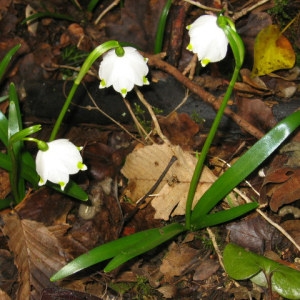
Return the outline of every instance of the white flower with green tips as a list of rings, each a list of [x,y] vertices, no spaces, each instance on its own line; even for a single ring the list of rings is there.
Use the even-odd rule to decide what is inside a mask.
[[[226,56],[228,45],[228,40],[223,30],[217,24],[217,17],[212,15],[202,15],[186,28],[189,30],[190,42],[187,49],[197,54],[199,61],[201,61],[201,65],[204,67],[211,62],[217,62],[221,60]]]
[[[80,152],[80,148],[77,147],[67,139],[58,139],[51,142],[43,143],[47,145],[44,150],[39,150],[36,157],[36,170],[40,178],[39,185],[44,185],[48,181],[61,185],[60,186],[63,191],[69,180],[69,175],[76,174],[81,170],[85,170],[88,168],[83,163],[82,158]]]
[[[140,86],[150,84],[146,76],[149,70],[147,65],[147,61],[135,48],[131,47],[122,47],[124,48],[115,49],[108,51],[104,56],[99,68],[99,76],[101,80],[99,88],[103,88],[113,86],[114,90],[118,92],[125,98],[128,92],[134,88],[134,85]],[[121,49],[121,53],[117,52]]]

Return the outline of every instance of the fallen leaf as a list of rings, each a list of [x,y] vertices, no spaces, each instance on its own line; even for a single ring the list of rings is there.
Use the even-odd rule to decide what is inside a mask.
[[[265,102],[260,99],[251,99],[243,97],[237,97],[237,104],[238,112],[239,116],[262,131],[266,132],[272,128],[277,124],[277,121],[273,114],[272,110]]]
[[[0,299],[3,300],[11,300],[11,299],[4,291],[0,290]]]
[[[181,113],[173,112],[166,117],[162,116],[158,116],[158,120],[163,133],[173,145],[179,145],[182,147],[187,147],[191,148],[194,144],[194,136],[199,132],[200,126],[195,122],[191,119],[189,115],[185,113]]]
[[[284,222],[281,225],[294,239],[299,246],[300,242],[300,220],[288,220]]]
[[[195,270],[195,272],[193,276],[193,280],[198,280],[196,281],[205,280],[207,279],[211,276],[219,269],[220,265],[218,261],[211,259],[205,259]]]
[[[29,220],[21,220],[17,214],[9,214],[2,217],[5,224],[3,230],[4,234],[9,237],[8,245],[10,249],[15,255],[15,263],[19,272],[19,287],[15,299],[19,299],[23,300],[30,299],[40,299],[43,288],[55,287],[54,283],[50,282],[49,278],[56,272],[66,264],[66,259],[69,257],[61,247],[55,235],[55,231],[51,231],[41,223]],[[63,225],[65,233],[70,226],[68,224]],[[60,229],[55,226],[55,230]]]
[[[238,222],[235,222],[228,225],[226,227],[230,232],[230,242],[237,244],[241,246],[257,253],[263,254],[266,250],[270,250],[279,243],[280,236],[274,227],[267,222],[259,215],[255,215],[254,217],[250,217]]]
[[[263,203],[269,203],[270,208],[274,211],[277,212],[280,207],[284,205],[292,203],[300,199],[300,168],[288,166],[286,164],[289,158],[285,153],[284,153],[275,157],[266,173],[261,191],[260,202]]]
[[[174,155],[178,158],[173,164],[156,189],[153,193],[153,198],[150,204],[156,209],[155,218],[160,219],[168,220],[170,216],[185,215],[185,205],[190,183],[194,170],[197,161],[196,157],[187,152],[183,151],[179,146],[174,146],[165,144],[161,145],[154,144],[154,145],[143,147],[135,150],[127,156],[125,164],[121,171],[124,176],[128,178],[128,185],[123,194],[132,200],[131,201],[136,202],[144,196],[157,181]],[[205,167],[198,185],[194,199],[194,204],[212,184],[216,178],[210,170]]]
[[[295,63],[295,53],[292,46],[287,38],[283,36],[278,25],[269,25],[269,26],[260,31],[256,38],[254,48],[254,63],[252,71],[252,76],[260,76],[265,75],[277,70],[284,69],[289,69],[293,67]]]
[[[198,256],[200,255],[200,251],[196,249],[191,248],[186,244],[182,244],[178,245],[174,242],[169,247],[168,252],[164,258],[160,267],[160,271],[165,277],[165,282],[170,282],[174,281],[174,276],[179,276],[183,274],[197,259],[198,261]]]

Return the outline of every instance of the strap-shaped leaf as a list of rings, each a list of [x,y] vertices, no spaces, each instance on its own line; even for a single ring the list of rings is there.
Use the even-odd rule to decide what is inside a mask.
[[[3,144],[7,147],[8,145],[8,121],[5,115],[0,111],[0,139]]]
[[[8,66],[12,58],[21,46],[21,44],[18,44],[12,48],[5,56],[0,63],[0,82],[1,82]]]
[[[221,175],[206,192],[196,204],[192,213],[192,225],[198,228],[198,223],[202,217],[209,213],[216,204],[220,201],[234,188],[251,173],[267,158],[278,148],[281,144],[300,124],[300,111],[296,111],[276,125],[273,129],[257,142],[242,156],[234,163],[234,165]]]
[[[111,258],[116,257],[107,267],[106,271],[113,269],[124,262],[137,255],[145,252],[168,240],[186,230],[184,226],[178,223],[174,223],[161,228],[150,229],[128,236],[124,237],[97,247],[78,257],[65,266],[50,278],[51,281],[55,281],[60,280],[81,270],[93,265]]]

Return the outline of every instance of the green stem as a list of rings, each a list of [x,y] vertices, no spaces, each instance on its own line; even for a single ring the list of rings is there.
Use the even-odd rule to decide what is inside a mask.
[[[186,213],[185,218],[186,228],[189,230],[191,227],[191,212],[193,201],[198,183],[203,169],[204,163],[212,142],[214,138],[216,133],[228,101],[232,93],[234,86],[239,74],[240,67],[236,66],[232,77],[219,109],[213,123],[207,138],[205,142],[198,160],[192,177],[189,189],[186,205]]]
[[[92,65],[96,60],[98,58],[106,52],[114,48],[120,47],[120,46],[119,42],[115,41],[109,41],[100,45],[93,50],[87,58],[82,66],[78,75],[74,82],[72,87],[64,104],[57,119],[53,129],[51,133],[49,141],[53,141],[55,139],[62,122],[69,107],[76,91],[81,81],[84,77]]]
[[[166,23],[170,8],[172,4],[172,0],[167,0],[167,1],[160,16],[160,17],[157,29],[155,40],[154,53],[156,54],[161,52],[162,51],[162,47],[165,30]]]
[[[19,157],[16,157],[15,149],[14,148],[13,144],[10,139],[8,145],[8,152],[11,162],[12,167],[12,171],[10,174],[10,180],[11,188],[14,199],[16,203],[20,203],[21,201],[20,197],[18,181],[19,177]]]

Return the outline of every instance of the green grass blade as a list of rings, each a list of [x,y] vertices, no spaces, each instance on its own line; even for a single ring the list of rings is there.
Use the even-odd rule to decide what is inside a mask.
[[[241,157],[235,162],[235,164],[219,177],[200,199],[194,208],[192,215],[192,224],[197,224],[200,218],[209,213],[214,206],[220,201],[234,188],[251,173],[267,158],[278,148],[281,144],[300,124],[300,111],[296,111],[276,125],[276,126],[261,139],[257,142]]]

